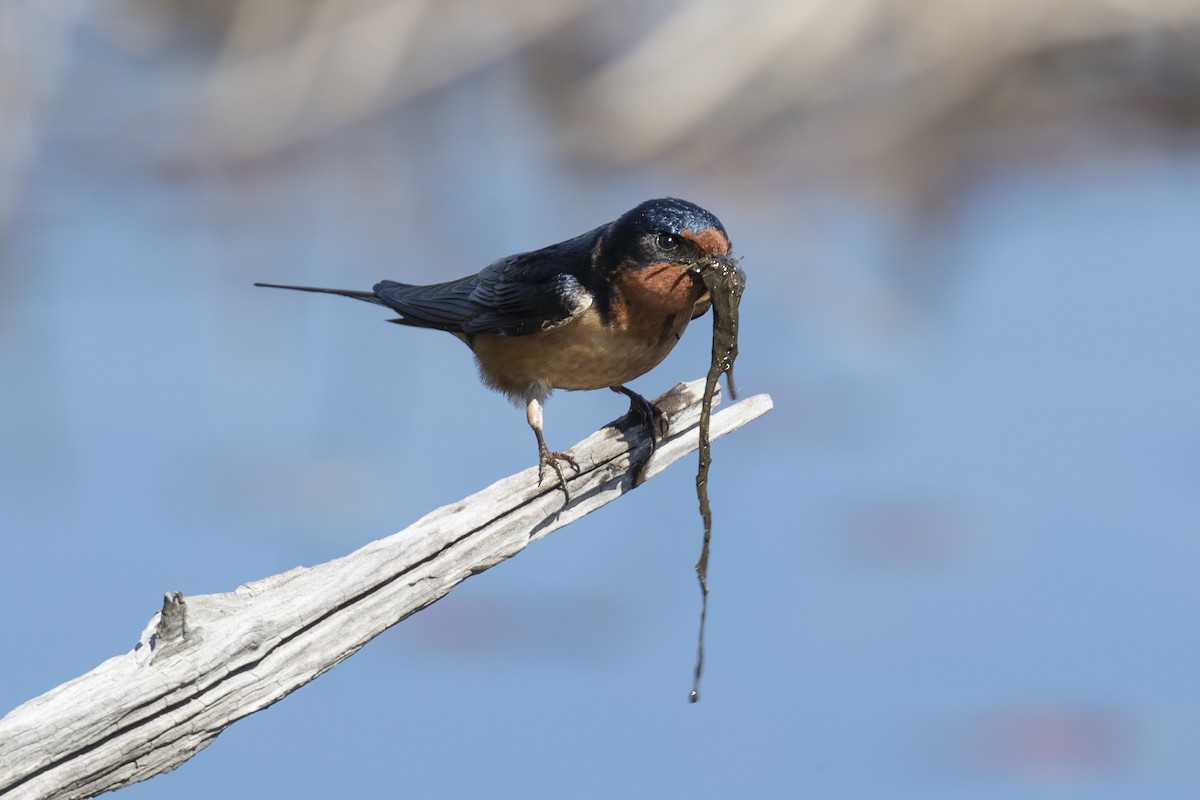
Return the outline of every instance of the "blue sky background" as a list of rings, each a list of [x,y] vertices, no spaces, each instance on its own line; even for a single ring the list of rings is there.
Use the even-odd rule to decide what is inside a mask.
[[[1013,798],[1191,797],[1200,787],[1200,656],[1195,623],[1200,606],[1200,322],[1200,147],[1192,140],[1109,149],[1087,134],[1060,164],[1009,162],[982,170],[932,222],[917,226],[882,199],[806,185],[760,191],[715,169],[589,167],[554,155],[555,127],[525,96],[519,68],[502,66],[279,159],[226,169],[166,165],[135,146],[143,65],[80,40],[0,245],[0,633],[10,653],[0,674],[0,705],[5,711],[129,649],[168,589],[199,595],[341,555],[534,462],[535,450],[521,411],[479,385],[467,350],[450,336],[383,325],[385,313],[350,301],[253,289],[256,280],[364,288],[381,278],[431,282],[462,276],[501,256],[576,235],[655,195],[685,196],[721,217],[748,272],[737,383],[746,394],[770,392],[776,410],[715,447],[709,643],[703,702],[687,704],[699,601],[692,569],[701,540],[690,459],[619,501],[467,583],[282,702],[235,725],[178,771],[123,791],[121,797],[283,796]],[[625,411],[623,398],[600,392],[553,396],[545,427],[551,447],[565,447]],[[706,371],[710,318],[703,318],[665,364],[633,385],[648,396]]]

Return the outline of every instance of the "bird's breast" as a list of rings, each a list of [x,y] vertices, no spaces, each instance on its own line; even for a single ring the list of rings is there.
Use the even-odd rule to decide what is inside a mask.
[[[591,390],[624,384],[656,367],[676,345],[691,318],[693,307],[703,292],[703,286],[692,274],[682,274],[681,266],[673,264],[675,275],[664,269],[634,279],[617,280],[606,318],[592,305],[569,322],[550,330],[526,336],[477,335],[473,347],[482,377],[490,385],[517,399],[546,394],[550,389]]]

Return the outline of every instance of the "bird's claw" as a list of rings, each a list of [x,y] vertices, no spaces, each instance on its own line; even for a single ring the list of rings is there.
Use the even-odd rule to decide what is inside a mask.
[[[639,396],[638,400],[642,402],[631,401],[629,416],[647,428],[651,434],[651,453],[656,446],[658,441],[666,438],[669,430],[669,417],[659,406]]]
[[[650,448],[646,455],[633,469],[635,487],[645,480],[645,469],[657,446],[658,441],[666,437],[669,430],[669,419],[666,413],[656,405],[639,394],[622,386],[612,388],[612,390],[627,395],[630,401],[630,409],[625,418],[631,422],[640,425],[650,432]]]
[[[554,471],[558,480],[559,487],[563,490],[567,503],[570,503],[570,495],[562,468],[559,462],[565,462],[572,467],[577,475],[581,472],[580,467],[576,460],[569,453],[549,451],[544,445],[539,448],[539,485],[543,482],[546,465],[549,465]]]

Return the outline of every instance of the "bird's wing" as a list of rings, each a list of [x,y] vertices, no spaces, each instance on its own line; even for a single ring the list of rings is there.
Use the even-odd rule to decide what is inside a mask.
[[[401,318],[393,321],[406,325],[438,329],[462,334],[464,324],[476,311],[470,300],[470,295],[477,276],[470,276],[455,281],[429,285],[412,285],[386,280],[379,282],[373,287],[374,295],[385,305],[401,314]]]
[[[543,262],[524,263],[520,257],[495,264],[481,272],[471,297],[477,306],[477,312],[463,327],[467,334],[488,333],[506,335],[525,335],[551,329],[568,321],[591,305],[593,298],[574,275],[549,268]]]
[[[493,263],[477,274],[451,282],[422,286],[383,281],[374,287],[375,294],[388,306],[401,314],[400,323],[420,327],[429,327],[467,335],[494,334],[513,336],[527,335],[557,327],[573,318],[592,304],[593,296],[566,265],[587,263],[585,236],[540,250],[508,257]]]

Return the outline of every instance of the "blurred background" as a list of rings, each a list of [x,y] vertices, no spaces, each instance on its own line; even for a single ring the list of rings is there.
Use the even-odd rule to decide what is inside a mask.
[[[235,725],[178,771],[123,791],[124,796],[759,797],[1188,797],[1200,790],[1200,585],[1200,322],[1200,5],[1191,0],[895,3],[878,0],[557,0],[8,0],[0,9],[0,634],[9,655],[0,671],[0,713],[131,648],[167,589],[198,595],[341,555],[533,463],[534,446],[521,411],[479,385],[467,350],[449,335],[384,326],[384,312],[338,299],[253,289],[254,280],[366,289],[381,277],[424,283],[461,277],[502,256],[578,235],[652,196],[685,196],[721,217],[747,270],[738,388],[773,394],[775,411],[714,447],[712,590],[704,700],[687,704],[699,599],[692,569],[701,541],[690,459],[618,502],[470,581],[284,701]],[[549,445],[563,449],[626,410],[623,397],[560,392],[546,407]],[[634,384],[650,397],[707,369],[710,317],[702,318],[664,365]]]

